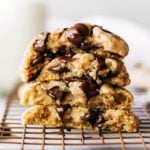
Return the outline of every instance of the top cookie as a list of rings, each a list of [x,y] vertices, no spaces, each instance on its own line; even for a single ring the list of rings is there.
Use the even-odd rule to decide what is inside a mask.
[[[68,28],[60,29],[50,33],[49,32],[43,33],[42,33],[35,38],[31,43],[24,57],[23,62],[21,66],[21,77],[23,81],[27,82],[32,81],[36,79],[38,75],[44,67],[46,65],[54,59],[61,56],[62,62],[67,62],[76,54],[80,54],[87,53],[91,54],[91,58],[92,57],[96,55],[100,55],[100,57],[110,58],[114,58],[118,60],[122,59],[124,57],[128,54],[128,50],[129,50],[127,43],[120,37],[106,30],[101,27],[96,25],[92,25],[88,24],[79,23]]]

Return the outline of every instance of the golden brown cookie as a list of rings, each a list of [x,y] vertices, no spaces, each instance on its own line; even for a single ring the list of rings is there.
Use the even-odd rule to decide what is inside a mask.
[[[137,118],[132,112],[125,110],[119,110],[109,109],[105,111],[104,112],[99,109],[94,108],[90,109],[79,107],[72,107],[68,104],[64,104],[66,105],[61,105],[56,107],[50,106],[48,106],[36,105],[29,108],[25,111],[22,117],[22,123],[25,124],[38,124],[43,126],[52,127],[58,127],[73,128],[82,129],[80,128],[89,129],[97,129],[97,128],[110,130],[111,131],[119,131],[132,132],[136,132],[138,128],[139,124],[139,120]]]
[[[101,27],[96,25],[92,25],[88,24],[78,23],[71,27],[58,30],[54,31],[50,33],[42,33],[35,38],[31,43],[29,47],[24,56],[23,62],[20,68],[21,70],[21,76],[22,80],[26,82],[35,80],[40,81],[44,81],[48,79],[47,74],[49,73],[52,78],[55,79],[61,78],[60,75],[64,78],[66,77],[65,72],[69,76],[73,76],[78,75],[79,78],[83,74],[87,73],[87,70],[94,69],[93,71],[97,71],[97,68],[93,68],[94,62],[96,66],[97,64],[96,60],[100,59],[99,66],[99,71],[103,66],[102,64],[105,58],[100,55],[102,55],[108,58],[112,57],[115,59],[120,59],[124,57],[128,54],[128,45],[123,39],[116,35],[106,30]],[[74,65],[78,65],[78,61],[80,64],[79,69],[79,74],[72,72],[72,74],[68,74],[73,70],[70,70],[69,66]],[[83,62],[84,57],[87,57],[87,65],[81,66]],[[47,68],[50,64],[50,67],[53,63],[53,68]],[[75,59],[79,60],[75,61],[72,65],[71,62]],[[43,70],[49,72],[44,75]],[[89,62],[93,63],[88,66]],[[80,54],[85,53],[85,56]],[[45,68],[48,69],[49,70],[45,70]],[[60,64],[61,61],[61,66]]]
[[[72,106],[76,106],[92,108],[100,108],[101,110],[112,109],[129,109],[132,107],[133,103],[133,96],[126,90],[122,88],[116,87],[114,87],[108,84],[103,84],[103,85],[99,87],[91,86],[91,90],[88,85],[87,81],[73,81],[66,83],[62,81],[49,81],[51,82],[34,83],[26,85],[21,91],[20,94],[21,104],[24,105],[28,106],[33,105],[51,105],[68,104]]]

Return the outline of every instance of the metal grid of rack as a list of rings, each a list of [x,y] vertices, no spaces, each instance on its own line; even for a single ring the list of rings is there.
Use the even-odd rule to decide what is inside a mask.
[[[12,98],[8,100],[3,118],[2,119],[0,130],[0,149],[4,150],[5,149],[19,149],[23,150],[30,149],[42,150],[51,149],[89,149],[102,149],[110,147],[116,149],[123,149],[123,150],[135,148],[147,150],[150,149],[150,108],[146,108],[136,107],[132,109],[135,114],[138,115],[141,121],[139,132],[135,133],[111,133],[107,131],[102,131],[101,135],[99,135],[99,132],[94,130],[82,130],[72,129],[69,131],[66,129],[42,127],[41,126],[33,125],[23,126],[21,123],[21,116],[22,112],[27,108],[20,106],[18,99]]]

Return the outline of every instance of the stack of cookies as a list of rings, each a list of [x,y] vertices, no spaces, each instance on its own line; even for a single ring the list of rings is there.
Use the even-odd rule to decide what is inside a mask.
[[[82,23],[78,23],[68,28],[59,29],[50,33],[48,32],[42,33],[35,38],[31,43],[24,57],[21,67],[21,78],[26,84],[22,90],[20,95],[21,99],[21,105],[30,106],[22,115],[22,124],[37,124],[50,127],[56,127],[94,129],[107,129],[111,131],[117,131],[136,132],[138,128],[139,122],[138,118],[130,111],[133,103],[133,97],[130,92],[123,88],[130,83],[129,75],[123,62],[123,58],[128,54],[128,45],[122,38],[106,30],[100,26]]]

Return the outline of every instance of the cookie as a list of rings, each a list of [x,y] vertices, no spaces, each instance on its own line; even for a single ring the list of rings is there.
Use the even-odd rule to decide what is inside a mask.
[[[106,62],[106,58],[112,58],[113,63],[119,65],[118,59],[119,61],[128,54],[128,45],[123,39],[116,35],[106,30],[101,27],[96,25],[92,25],[88,24],[78,23],[71,27],[62,29],[49,33],[42,33],[35,38],[30,44],[28,49],[25,54],[21,67],[20,66],[22,80],[26,82],[33,81],[41,81],[59,79],[65,78],[69,76],[73,77],[74,76],[80,77],[87,72],[92,70],[92,78],[96,78],[95,73],[99,70],[108,68],[111,73],[111,71],[109,67]],[[76,68],[72,68],[75,64]],[[75,71],[79,68],[79,72]],[[83,64],[86,63],[88,64]]]
[[[83,107],[94,108],[92,107],[99,108],[102,110],[111,109],[129,109],[132,107],[133,103],[133,96],[128,91],[123,88],[118,87],[114,87],[108,84],[104,84],[100,86],[98,86],[94,83],[83,80],[81,81],[76,81],[66,82],[68,83],[61,81],[54,81],[39,83],[32,83],[27,85],[21,90],[20,94],[21,104],[26,106],[37,105],[49,105],[54,106],[52,105],[69,104],[70,106],[74,106],[79,107],[77,106]]]
[[[40,33],[30,44],[28,49],[25,54],[20,69],[21,79],[25,84],[20,91],[21,105],[32,106],[23,113],[22,120],[22,124],[38,124],[43,126],[54,127],[76,128],[79,129],[83,128],[86,129],[103,129],[113,131],[117,131],[135,132],[138,130],[139,120],[130,110],[133,104],[134,99],[131,93],[124,88],[125,86],[130,84],[130,78],[124,63],[123,62],[124,57],[127,56],[129,49],[127,43],[120,37],[100,26],[87,24],[88,23],[79,23],[70,27],[61,29],[51,32]]]
[[[22,117],[22,123],[25,124],[38,124],[43,126],[52,127],[76,128],[79,129],[83,128],[84,129],[106,129],[111,131],[115,131],[136,132],[139,124],[139,120],[137,118],[132,112],[125,110],[121,110],[109,109],[105,111],[101,111],[100,109],[95,108],[89,109],[81,107],[72,107],[68,104],[64,104],[66,105],[61,105],[56,107],[50,106],[36,105],[29,108],[25,111]]]

